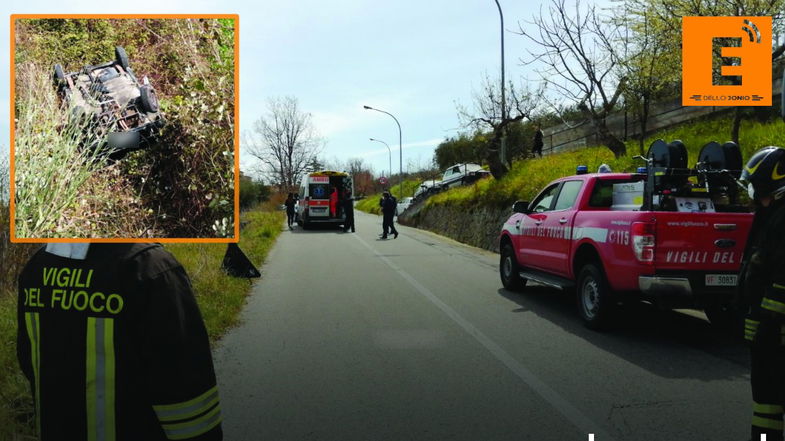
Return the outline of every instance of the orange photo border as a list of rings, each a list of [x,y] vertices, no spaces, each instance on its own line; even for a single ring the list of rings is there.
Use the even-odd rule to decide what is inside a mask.
[[[239,205],[239,178],[240,174],[239,165],[240,154],[239,147],[240,142],[239,133],[239,39],[240,27],[239,14],[11,14],[10,19],[10,112],[10,228],[10,240],[14,243],[141,243],[149,242],[170,243],[238,243],[240,234]],[[87,19],[234,19],[234,55],[235,59],[234,86],[234,171],[235,178],[234,199],[234,238],[17,238],[15,228],[15,126],[14,122],[15,110],[15,21],[21,19],[62,19],[64,18]]]

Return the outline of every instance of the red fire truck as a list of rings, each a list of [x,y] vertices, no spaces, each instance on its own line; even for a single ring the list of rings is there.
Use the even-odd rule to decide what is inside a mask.
[[[607,325],[617,303],[633,299],[649,301],[668,308],[702,308],[714,324],[729,325],[735,314],[731,305],[752,216],[734,179],[740,174],[741,158],[735,145],[714,143],[703,148],[697,168],[686,168],[686,149],[678,142],[667,144],[659,140],[658,148],[665,158],[650,153],[646,159],[649,167],[636,173],[614,173],[580,174],[559,179],[548,184],[532,202],[515,202],[513,215],[504,223],[500,236],[500,277],[505,288],[519,290],[529,281],[576,292],[578,309],[587,327],[600,328]]]

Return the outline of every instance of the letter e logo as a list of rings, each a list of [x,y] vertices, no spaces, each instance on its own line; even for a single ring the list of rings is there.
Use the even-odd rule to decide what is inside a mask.
[[[683,17],[682,26],[683,33],[682,52],[682,106],[772,106],[772,18],[760,16],[756,17],[691,17]]]

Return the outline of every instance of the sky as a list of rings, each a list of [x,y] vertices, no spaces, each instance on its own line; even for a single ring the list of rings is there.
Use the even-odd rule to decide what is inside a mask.
[[[117,2],[30,0],[4,2],[5,16],[14,13],[234,13],[240,15],[240,133],[252,131],[255,122],[266,113],[267,102],[271,97],[295,96],[302,111],[311,114],[317,131],[326,143],[321,157],[331,162],[363,157],[379,174],[389,168],[389,152],[383,144],[368,140],[374,138],[387,142],[392,150],[392,172],[399,170],[398,129],[394,120],[386,114],[362,109],[367,105],[393,113],[402,125],[403,169],[428,166],[438,143],[462,131],[455,104],[470,105],[473,90],[478,89],[485,74],[498,81],[500,70],[500,32],[499,13],[494,0],[431,0],[427,2],[408,0],[385,2],[366,0],[235,1],[171,0],[164,2],[144,2],[145,10],[136,9],[133,2]],[[519,83],[538,81],[532,67],[522,67],[521,57],[526,57],[529,43],[514,32],[539,9],[541,1],[499,0],[505,16],[505,71],[507,78]],[[0,140],[9,140],[9,89],[5,87],[0,96]],[[0,19],[0,47],[9,52],[9,22]],[[250,171],[256,163],[241,146],[241,170]],[[0,83],[9,84],[7,64],[0,72]]]

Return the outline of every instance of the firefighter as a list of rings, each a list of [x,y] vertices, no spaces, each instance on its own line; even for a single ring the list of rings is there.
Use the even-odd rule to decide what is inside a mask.
[[[295,207],[296,203],[294,197],[294,193],[289,193],[286,200],[284,204],[286,209],[287,219],[287,224],[289,229],[292,229],[295,217]]]
[[[342,199],[343,211],[345,215],[345,221],[343,227],[343,231],[348,232],[350,228],[353,234],[355,230],[354,211],[352,194],[350,189],[346,188],[344,195],[344,198]]]
[[[398,233],[394,225],[394,218],[397,205],[397,201],[389,192],[385,191],[383,194],[383,198],[380,204],[381,204],[383,219],[383,232],[382,239],[387,239],[388,235],[388,232],[394,235],[394,239],[397,239]]]
[[[187,274],[174,257],[157,244],[50,244],[35,253],[19,275],[19,294],[17,348],[19,364],[30,383],[35,408],[36,428],[40,441],[65,440],[163,441],[169,439],[212,441],[222,439],[220,403],[207,334]]]
[[[777,147],[765,147],[754,154],[747,163],[741,177],[742,182],[747,184],[750,196],[756,208],[743,263],[740,285],[743,295],[749,306],[749,312],[745,322],[745,339],[751,343],[751,384],[753,399],[752,440],[760,440],[762,434],[766,434],[768,441],[783,441],[783,407],[785,403],[785,233],[785,149]]]

